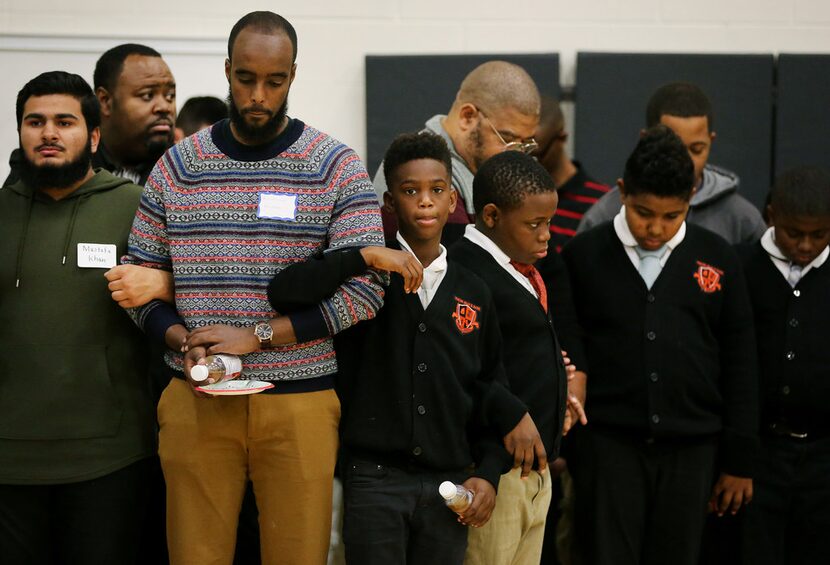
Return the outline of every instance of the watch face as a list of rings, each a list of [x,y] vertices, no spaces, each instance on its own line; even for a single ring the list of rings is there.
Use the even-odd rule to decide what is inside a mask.
[[[273,334],[273,330],[269,323],[260,323],[255,326],[254,334],[261,340],[270,340]]]

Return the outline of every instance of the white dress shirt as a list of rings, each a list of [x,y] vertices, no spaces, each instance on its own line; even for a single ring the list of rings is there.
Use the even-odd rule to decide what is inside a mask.
[[[639,246],[631,231],[625,218],[625,206],[622,206],[620,212],[614,217],[613,224],[617,236],[623,245],[628,256],[636,270],[639,271],[640,263],[640,258],[635,248]],[[686,233],[686,223],[684,221],[676,234],[670,240],[666,242],[666,249],[664,253],[660,258],[660,267],[664,267],[672,251],[684,240]]]
[[[445,247],[439,244],[440,250],[440,254],[436,259],[432,261],[428,267],[424,267],[423,274],[423,281],[417,292],[418,296],[423,308],[426,309],[434,297],[438,289],[446,274],[447,266],[447,252]],[[396,238],[402,249],[407,251],[417,258],[411,248],[399,232],[396,232]]]
[[[538,294],[535,290],[526,276],[521,273],[510,264],[510,257],[503,252],[490,238],[476,228],[474,224],[468,224],[465,229],[464,237],[485,250],[494,258],[497,263],[537,299],[539,298]]]
[[[761,245],[768,254],[772,262],[781,273],[788,282],[793,264],[781,251],[778,247],[775,241],[774,228],[770,226],[761,238]],[[801,273],[801,277],[805,276],[810,269],[819,267],[825,262],[830,254],[830,247],[826,247],[812,262],[802,268]]]

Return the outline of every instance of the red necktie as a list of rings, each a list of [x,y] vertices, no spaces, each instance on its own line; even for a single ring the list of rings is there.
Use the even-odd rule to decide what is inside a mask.
[[[533,265],[511,261],[510,262],[511,265],[524,276],[528,279],[531,285],[538,295],[541,304],[546,313],[547,311],[547,294],[544,282],[538,270]]]

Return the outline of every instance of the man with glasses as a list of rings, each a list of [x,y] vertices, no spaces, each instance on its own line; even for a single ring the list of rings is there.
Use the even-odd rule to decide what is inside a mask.
[[[508,151],[534,152],[538,146],[533,136],[539,122],[540,98],[538,90],[533,80],[523,68],[503,61],[489,61],[475,68],[463,80],[448,115],[435,115],[427,121],[424,129],[442,136],[449,146],[452,157],[451,185],[457,191],[459,204],[444,229],[442,241],[446,247],[463,235],[465,225],[471,222],[474,215],[472,192],[473,177],[483,162],[497,153]],[[374,186],[382,203],[387,188],[382,163],[374,178]],[[387,239],[394,238],[397,228],[394,217],[383,210],[384,229]]]

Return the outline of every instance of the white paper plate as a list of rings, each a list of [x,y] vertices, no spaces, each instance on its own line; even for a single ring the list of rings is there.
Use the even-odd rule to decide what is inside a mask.
[[[274,387],[273,383],[255,380],[235,379],[219,383],[195,387],[199,391],[213,395],[248,395],[258,393]]]

